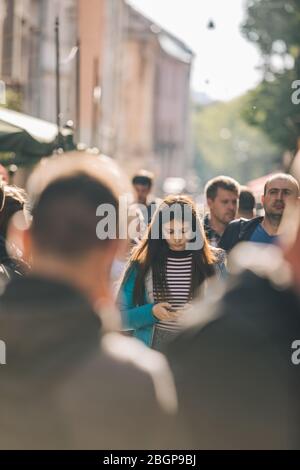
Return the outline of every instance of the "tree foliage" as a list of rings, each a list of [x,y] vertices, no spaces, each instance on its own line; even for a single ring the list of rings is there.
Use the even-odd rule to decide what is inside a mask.
[[[291,87],[295,81],[300,80],[300,0],[247,0],[247,15],[246,20],[242,27],[242,31],[247,39],[257,45],[261,52],[262,58],[262,67],[263,79],[261,84],[249,94],[244,107],[243,116],[249,124],[260,127],[269,136],[271,140],[279,145],[282,150],[288,149],[294,151],[297,147],[297,142],[300,136],[300,104],[293,102],[292,97],[295,90]]]
[[[195,107],[193,114],[193,133],[194,149],[197,173],[203,184],[210,178],[219,174],[226,174],[235,178],[243,183],[267,173],[279,166],[281,161],[281,151],[276,145],[272,144],[266,135],[259,129],[251,126],[244,121],[241,114],[249,97],[245,95],[226,103],[216,103],[203,108]]]

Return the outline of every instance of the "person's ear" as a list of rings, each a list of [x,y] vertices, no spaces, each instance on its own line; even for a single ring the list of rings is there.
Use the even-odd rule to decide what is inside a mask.
[[[265,195],[262,195],[261,198],[261,202],[264,207],[265,198]]]
[[[211,209],[212,205],[213,207],[214,200],[209,198],[207,198],[207,204],[210,209]]]

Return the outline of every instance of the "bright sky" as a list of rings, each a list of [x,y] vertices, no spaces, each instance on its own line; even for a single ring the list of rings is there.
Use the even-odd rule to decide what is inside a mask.
[[[256,67],[260,62],[260,57],[256,48],[245,40],[241,34],[239,28],[244,16],[244,8],[245,0],[130,0],[130,3],[161,26],[182,39],[196,54],[193,70],[192,81],[193,90],[206,93],[214,99],[227,100],[242,94],[247,90],[254,87],[260,81],[260,74]],[[208,29],[207,24],[211,18],[214,22],[216,27],[212,30]]]

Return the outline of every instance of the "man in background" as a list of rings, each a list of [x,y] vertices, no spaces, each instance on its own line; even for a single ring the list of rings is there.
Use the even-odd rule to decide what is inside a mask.
[[[144,220],[147,226],[151,221],[151,219],[157,207],[158,202],[151,196],[151,192],[153,185],[153,174],[144,170],[142,170],[135,174],[132,179],[132,183],[135,195],[135,203],[139,204],[143,214]]]
[[[240,218],[251,219],[255,217],[255,207],[256,203],[254,195],[251,190],[247,187],[245,186],[241,186],[240,191],[239,200],[239,204],[237,217]]]
[[[299,185],[297,181],[293,176],[284,173],[280,173],[271,176],[265,184],[264,191],[262,198],[262,203],[265,213],[264,217],[257,217],[251,220],[238,219],[230,223],[226,229],[220,241],[219,246],[228,252],[238,243],[242,241],[249,241],[267,244],[276,244],[278,240],[280,224],[283,216],[286,205],[289,201],[294,202],[299,198]]]
[[[225,176],[219,176],[207,182],[205,189],[205,193],[209,210],[209,214],[206,215],[204,219],[204,226],[205,232],[210,244],[215,247],[217,247],[222,236],[227,226],[236,216],[239,193],[239,184],[232,178]]]

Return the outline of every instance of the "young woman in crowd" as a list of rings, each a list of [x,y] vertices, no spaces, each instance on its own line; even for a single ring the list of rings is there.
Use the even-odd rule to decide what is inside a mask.
[[[180,330],[180,316],[184,310],[194,298],[204,291],[206,280],[215,274],[221,276],[225,274],[226,269],[224,263],[225,256],[223,251],[209,246],[194,202],[186,196],[169,196],[162,203],[156,212],[144,238],[133,252],[123,278],[119,292],[118,299],[124,330],[133,330],[133,335],[155,349],[161,350]]]

